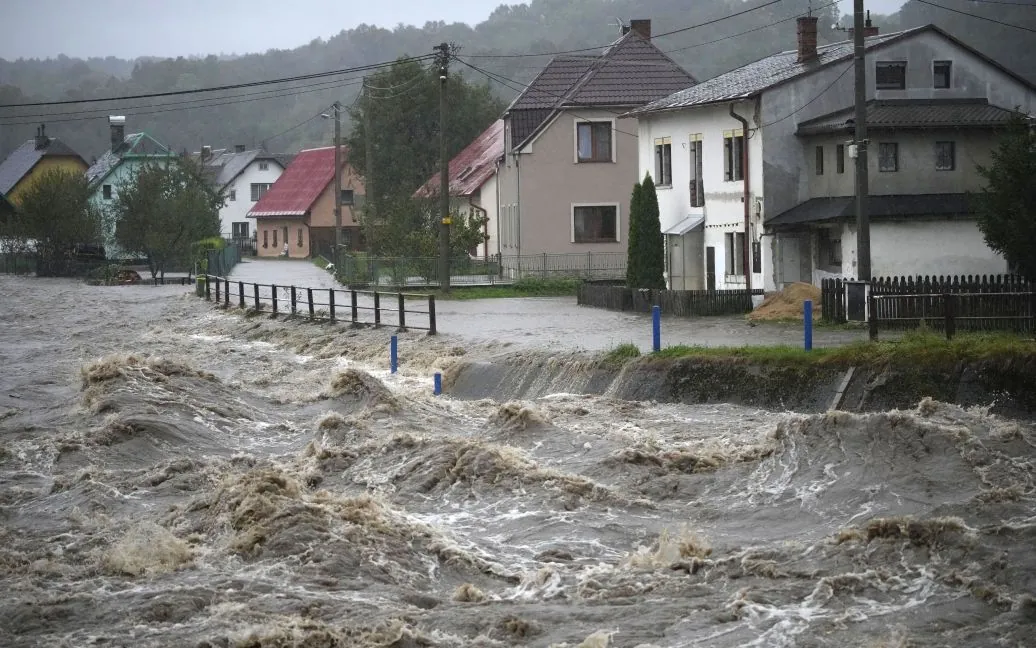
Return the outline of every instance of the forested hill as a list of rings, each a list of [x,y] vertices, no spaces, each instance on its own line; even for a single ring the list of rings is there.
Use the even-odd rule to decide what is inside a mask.
[[[532,0],[528,5],[502,5],[479,25],[428,23],[422,27],[404,26],[388,29],[365,25],[296,48],[232,57],[124,60],[109,58],[0,61],[0,105],[26,102],[112,97],[218,86],[350,68],[430,52],[433,46],[444,41],[459,45],[461,57],[479,55],[474,63],[510,81],[504,84],[492,82],[495,92],[508,99],[550,59],[546,56],[480,58],[487,55],[538,54],[605,45],[619,36],[618,22],[636,18],[652,18],[655,35],[710,21],[765,4],[764,0],[713,0],[693,3],[686,0]],[[358,73],[326,79],[215,94],[45,108],[0,109],[0,157],[31,136],[39,123],[46,122],[48,135],[61,137],[89,160],[108,149],[107,114],[127,114],[127,131],[145,130],[177,150],[198,150],[199,146],[266,145],[269,150],[289,152],[330,140],[329,123],[314,117],[336,99],[350,105],[360,88]],[[1033,33],[1009,25],[1036,28],[1036,1],[1014,0],[1020,5],[967,0],[910,0],[897,15],[872,17],[884,32],[933,22],[1036,82],[1036,48],[1031,47]],[[795,48],[795,16],[806,12],[810,0],[785,0],[742,15],[656,39],[655,43],[702,80],[774,52]],[[813,0],[823,42],[846,39],[846,33],[831,29],[836,20],[848,25],[852,16],[839,17],[832,2]],[[490,83],[477,72],[458,64],[455,69],[470,79]],[[991,18],[993,22],[947,11],[932,4]]]

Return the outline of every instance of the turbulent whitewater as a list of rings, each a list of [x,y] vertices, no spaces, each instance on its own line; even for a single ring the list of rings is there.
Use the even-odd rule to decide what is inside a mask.
[[[1036,433],[1032,424],[926,399],[907,412],[801,414],[730,406],[663,404],[563,393],[518,402],[503,392],[493,399],[466,401],[432,396],[430,375],[458,362],[507,352],[447,336],[401,335],[401,373],[388,373],[388,330],[362,331],[224,312],[173,287],[91,287],[68,281],[0,278],[0,588],[0,646],[196,646],[200,647],[465,646],[675,647],[684,646],[1024,646],[1036,630]]]

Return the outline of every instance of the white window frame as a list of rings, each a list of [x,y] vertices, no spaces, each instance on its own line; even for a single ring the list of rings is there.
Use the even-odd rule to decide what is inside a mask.
[[[932,88],[939,90],[948,90],[954,88],[954,82],[955,67],[953,60],[949,59],[932,60]],[[935,69],[937,64],[949,64],[949,73],[948,84],[945,88],[935,86]]]
[[[614,241],[603,241],[583,242],[577,243],[580,245],[605,244],[618,243],[622,242],[621,231],[622,233],[621,218],[621,204],[617,202],[583,202],[579,203],[572,203],[570,209],[570,243],[576,244],[574,223],[575,209],[579,207],[614,207],[616,211],[616,237]]]
[[[655,171],[652,176],[657,188],[671,189],[673,185],[672,142],[672,137],[668,137],[655,138],[652,152],[655,157]],[[669,177],[665,179],[665,147],[669,147],[669,152],[668,159],[669,163],[668,173]],[[662,146],[662,168],[658,168],[658,148]],[[662,171],[662,177],[657,177],[659,171]]]
[[[728,130],[723,131],[723,176],[724,182],[743,182],[750,169],[745,168],[744,151],[745,147],[749,146],[749,139],[745,136],[743,127],[738,129]],[[734,156],[737,139],[741,139],[742,155],[738,156],[735,161]],[[730,156],[728,157],[727,145],[726,140],[731,139],[730,150]],[[727,178],[727,165],[729,161],[730,167],[730,179]],[[740,171],[740,177],[738,177],[738,171]]]
[[[577,118],[573,118],[573,162],[576,164],[614,164],[617,160],[617,140],[616,119],[603,117],[601,118]],[[603,122],[611,123],[611,160],[602,162],[600,161],[580,161],[579,156],[578,125],[581,123],[605,123]]]
[[[259,161],[258,166],[260,171],[267,171],[269,168],[269,163],[266,161]]]

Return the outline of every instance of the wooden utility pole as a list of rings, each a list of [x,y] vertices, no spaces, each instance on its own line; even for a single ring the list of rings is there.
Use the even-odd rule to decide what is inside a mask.
[[[363,208],[364,221],[370,225],[366,229],[368,250],[373,250],[373,243],[371,235],[376,228],[372,226],[376,216],[373,149],[373,141],[372,114],[374,107],[374,103],[370,87],[365,76],[363,84],[366,98],[366,105],[364,109],[364,123],[365,163],[366,171],[364,179],[366,202]]]
[[[450,292],[450,227],[451,223],[450,212],[449,177],[446,130],[447,124],[447,85],[450,48],[447,43],[442,43],[436,48],[439,52],[438,61],[440,88],[440,166],[440,214],[441,218],[439,240],[440,253],[439,268],[440,290],[445,293]]]
[[[866,73],[864,0],[854,0],[854,33],[855,97],[855,128],[854,141],[856,153],[855,178],[857,237],[857,280],[871,281],[871,262],[868,199],[869,182],[868,177],[868,146],[866,122]]]
[[[342,179],[341,174],[342,169],[341,158],[341,107],[339,102],[335,101],[333,105],[335,123],[334,131],[335,196],[334,201],[335,231],[335,245],[334,262],[337,269],[340,264],[340,253],[343,242],[342,221],[341,186]]]

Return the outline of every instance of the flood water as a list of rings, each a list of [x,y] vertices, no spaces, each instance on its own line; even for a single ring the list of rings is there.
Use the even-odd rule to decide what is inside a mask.
[[[388,330],[357,330],[224,312],[176,287],[90,287],[73,281],[0,277],[0,622],[0,646],[221,646],[225,647],[462,646],[678,647],[683,646],[1031,646],[1036,623],[1036,432],[1032,424],[926,400],[910,411],[805,415],[728,406],[634,402],[564,393],[514,403],[505,392],[493,399],[465,401],[431,395],[431,374],[461,362],[504,354],[507,348],[447,335],[400,334],[401,372],[388,373]]]

